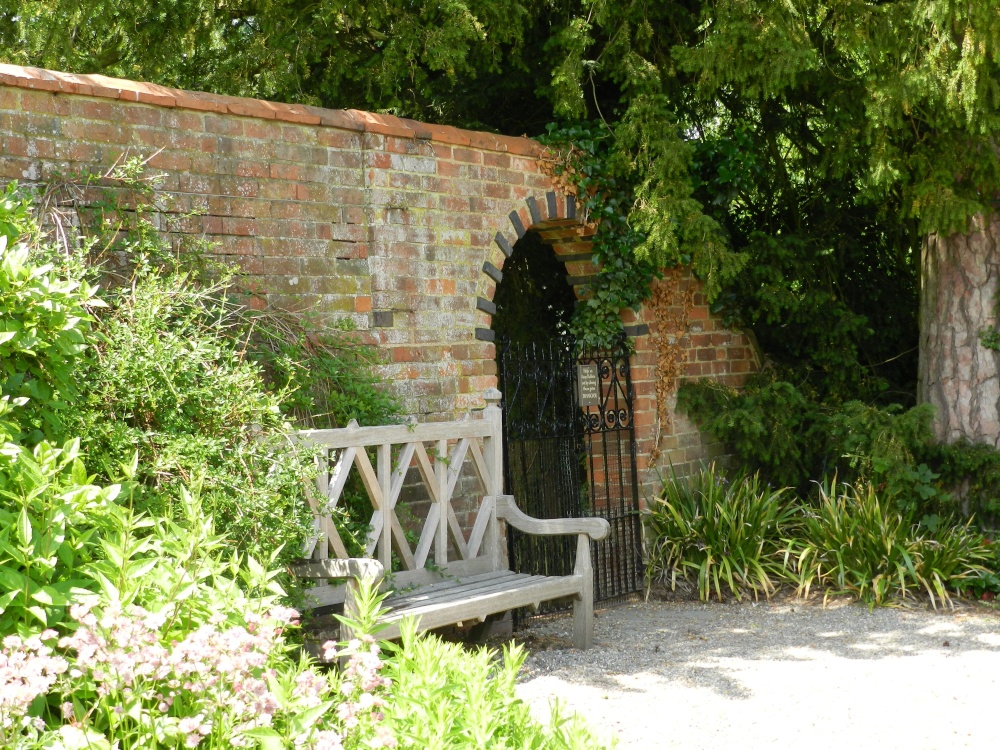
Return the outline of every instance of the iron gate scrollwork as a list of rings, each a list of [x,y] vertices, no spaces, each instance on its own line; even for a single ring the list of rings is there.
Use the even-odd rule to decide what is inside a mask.
[[[505,445],[504,458],[505,486],[525,512],[539,518],[602,516],[612,525],[610,538],[593,546],[596,601],[610,603],[642,589],[641,539],[633,419],[633,396],[629,365],[629,351],[624,339],[606,350],[578,347],[568,336],[547,341],[527,343],[498,340],[498,373],[504,419]],[[576,539],[528,537],[508,528],[509,553],[513,570],[535,574],[564,575],[572,572]],[[591,388],[581,403],[580,376],[590,379]]]

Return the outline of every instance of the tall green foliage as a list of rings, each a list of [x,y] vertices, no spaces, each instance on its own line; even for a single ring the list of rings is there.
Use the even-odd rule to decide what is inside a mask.
[[[793,584],[801,597],[822,591],[826,596],[848,594],[875,607],[926,593],[932,605],[951,604],[953,592],[992,590],[997,579],[988,567],[997,565],[991,545],[966,524],[931,527],[913,522],[913,515],[868,481],[840,485],[835,478],[820,483],[813,499],[804,502],[785,490],[774,491],[757,476],[736,475],[731,481],[713,466],[682,480],[672,475],[645,514],[648,582],[669,581],[673,589],[678,581],[696,575],[701,600],[732,594],[738,599],[747,589],[769,596],[781,582]]]
[[[394,422],[400,413],[399,401],[373,376],[374,367],[382,361],[381,352],[362,342],[347,322],[338,327],[317,331],[308,329],[307,322],[289,315],[271,311],[250,316],[252,332],[247,345],[247,356],[261,366],[268,387],[282,394],[282,411],[299,426],[320,429],[346,426],[352,419],[363,425],[379,425]]]
[[[901,0],[876,4],[852,1],[778,3],[729,1],[713,4],[704,36],[677,56],[682,68],[696,75],[699,95],[708,99],[727,98],[731,92],[748,100],[785,107],[810,93],[821,106],[810,117],[818,148],[828,150],[827,172],[837,175],[861,167],[860,182],[869,196],[900,192],[903,213],[919,219],[921,232],[965,230],[970,215],[986,210],[998,178],[1000,159],[990,145],[990,134],[999,124],[997,71],[1000,21],[988,0],[959,4],[936,0]]]
[[[801,525],[787,541],[786,560],[802,594],[807,595],[814,586],[826,588],[829,593],[849,593],[873,605],[886,603],[895,598],[905,598],[917,592],[927,594],[933,604],[951,602],[949,591],[963,588],[986,572],[985,565],[991,553],[983,538],[966,527],[950,527],[934,533],[916,529],[908,517],[879,495],[870,483],[837,486],[835,481],[821,485],[817,505],[805,513]]]
[[[518,645],[512,645],[500,654],[484,649],[471,653],[458,644],[445,643],[433,635],[416,635],[416,622],[408,620],[403,626],[400,645],[393,647],[386,672],[393,685],[393,699],[386,708],[386,725],[398,740],[401,750],[464,750],[468,748],[523,748],[527,750],[577,750],[605,747],[578,717],[563,714],[558,704],[553,705],[547,726],[534,719],[527,704],[515,697],[515,681],[526,654]]]
[[[80,458],[79,441],[73,441],[58,449],[43,441],[31,450],[9,441],[11,435],[0,435],[0,633],[29,632],[52,626],[64,620],[68,604],[73,596],[95,587],[83,574],[84,569],[102,557],[102,537],[114,529],[114,515],[121,511],[115,504],[120,486],[99,487],[87,473]]]
[[[109,309],[99,323],[101,338],[94,363],[80,371],[81,395],[69,430],[82,436],[93,466],[106,477],[112,477],[122,456],[139,453],[135,507],[161,517],[178,518],[182,488],[195,487],[223,531],[256,555],[267,557],[281,546],[294,557],[312,521],[302,495],[302,482],[310,462],[289,443],[281,394],[268,391],[261,368],[246,356],[245,347],[249,328],[241,310],[224,298],[225,282],[198,284],[184,274],[142,270],[130,285],[114,290],[108,297]]]
[[[506,108],[496,105],[509,89],[535,100],[532,81],[520,81],[516,74],[536,64],[522,53],[533,24],[547,24],[548,6],[521,0],[469,0],[402,2],[395,0],[303,3],[292,0],[239,0],[223,4],[201,0],[184,0],[156,6],[107,0],[17,0],[0,7],[0,59],[6,62],[87,73],[95,72],[192,89],[345,108],[354,107],[438,120],[484,123],[490,110],[503,117]],[[512,126],[524,110],[510,109],[505,114]]]
[[[668,581],[674,589],[678,579],[696,578],[700,599],[707,600],[714,596],[722,601],[724,589],[738,599],[749,589],[756,599],[761,593],[769,598],[782,574],[782,565],[778,553],[785,528],[792,522],[796,509],[786,490],[773,490],[756,475],[735,475],[729,480],[711,466],[688,478],[668,477],[661,494],[650,503],[644,518],[648,541],[646,551],[646,572],[648,582]]]
[[[18,425],[25,441],[35,444],[45,437],[56,438],[64,436],[62,424],[79,395],[77,368],[88,353],[92,340],[90,333],[91,309],[103,303],[94,296],[94,290],[81,279],[62,276],[49,264],[40,265],[32,261],[28,244],[11,244],[18,217],[7,212],[6,234],[0,234],[0,393],[21,403],[22,415]],[[0,209],[0,225],[4,224],[5,213]]]

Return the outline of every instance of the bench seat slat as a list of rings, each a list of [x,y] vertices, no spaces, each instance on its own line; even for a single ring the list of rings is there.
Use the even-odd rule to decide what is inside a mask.
[[[387,599],[386,605],[393,610],[397,610],[413,606],[421,606],[425,604],[444,603],[457,598],[466,597],[485,589],[515,586],[519,581],[532,577],[526,574],[514,574],[509,572],[505,574],[499,573],[489,578],[473,582],[459,582],[452,586],[432,591],[420,590],[404,597]]]
[[[446,588],[452,588],[461,584],[474,582],[490,578],[499,574],[495,571],[454,578],[443,578],[433,583],[417,585],[409,588],[404,588],[398,593],[390,593],[389,603],[398,602],[410,596],[422,595]],[[310,588],[305,594],[313,600],[312,605],[316,608],[325,608],[335,605],[343,604],[346,598],[346,587],[342,584],[338,585]],[[510,575],[514,575],[509,571],[501,571]]]
[[[398,606],[399,603],[415,597],[425,597],[430,594],[460,586],[490,580],[502,576],[508,577],[514,574],[509,571],[496,571],[477,575],[443,580],[439,582],[391,593],[387,599],[386,606]]]
[[[392,610],[384,617],[388,620],[417,615],[425,612],[454,609],[457,605],[477,600],[490,598],[499,593],[522,602],[505,608],[510,609],[533,604],[540,601],[537,597],[551,587],[562,588],[562,583],[567,583],[567,579],[560,577],[529,576],[512,584],[508,582],[500,582],[469,591],[453,590],[442,597],[423,602],[416,602],[406,607]],[[568,581],[567,591],[570,595],[580,588],[576,582]]]
[[[489,590],[444,604],[421,606],[391,612],[381,620],[388,626],[378,636],[386,638],[399,637],[399,622],[406,616],[418,617],[421,631],[461,622],[473,622],[482,620],[489,615],[565,596],[579,595],[582,583],[578,576],[545,577],[531,577],[531,579],[543,578],[541,581],[533,580],[514,588],[503,587],[498,590]]]

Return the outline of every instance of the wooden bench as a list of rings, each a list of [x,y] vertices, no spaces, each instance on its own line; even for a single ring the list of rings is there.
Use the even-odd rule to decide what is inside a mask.
[[[591,647],[593,630],[593,576],[590,542],[606,538],[611,528],[604,518],[535,519],[519,511],[514,498],[503,493],[502,424],[498,390],[490,389],[485,395],[487,406],[479,416],[457,421],[417,424],[302,431],[300,438],[318,449],[317,494],[311,496],[316,532],[306,545],[303,555],[311,561],[295,567],[296,575],[321,582],[309,591],[319,616],[341,607],[350,614],[355,580],[362,578],[378,579],[389,593],[382,637],[396,638],[403,617],[416,617],[422,631],[457,624],[476,624],[507,611],[565,597],[573,598],[575,646],[582,649]],[[507,555],[506,524],[528,535],[577,535],[574,573],[564,576],[531,575],[510,571]],[[353,470],[358,474],[373,508],[364,557],[351,557],[331,518]],[[428,496],[425,517],[403,514],[409,528],[400,519],[398,500],[411,467],[415,467]],[[480,486],[474,509],[455,508],[456,492],[466,464]],[[332,631],[316,633],[319,639],[341,635]],[[345,583],[331,586],[328,579],[346,579]],[[369,459],[369,449],[375,451],[375,464]]]

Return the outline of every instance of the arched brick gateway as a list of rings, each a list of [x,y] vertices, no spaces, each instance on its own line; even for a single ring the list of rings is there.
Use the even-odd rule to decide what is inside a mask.
[[[237,264],[245,274],[250,304],[310,312],[318,322],[347,317],[390,356],[383,373],[401,397],[408,412],[423,420],[442,418],[481,405],[482,391],[495,384],[494,348],[489,336],[493,294],[514,241],[528,229],[536,228],[567,264],[569,281],[580,284],[593,272],[573,199],[556,191],[541,166],[542,148],[534,141],[433,125],[352,110],[340,111],[176,90],[145,83],[0,65],[0,180],[39,183],[59,172],[103,172],[125,153],[148,157],[168,201],[157,218],[176,241],[193,236],[213,240],[218,255]],[[735,385],[757,365],[746,334],[727,331],[710,313],[693,277],[675,275],[638,314],[627,313],[627,328],[634,341],[633,373],[639,412],[636,417],[641,476],[646,485],[656,484],[656,472],[646,471],[650,455],[661,468],[671,462],[681,470],[720,449],[704,444],[696,430],[674,411],[668,394],[656,394],[663,363],[672,356],[682,376],[709,376]]]

